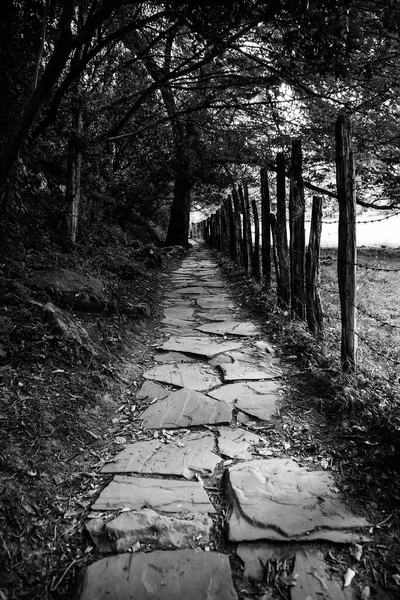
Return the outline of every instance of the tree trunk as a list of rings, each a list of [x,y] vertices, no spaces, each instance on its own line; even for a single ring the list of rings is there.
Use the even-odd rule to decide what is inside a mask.
[[[186,248],[189,247],[188,239],[189,233],[191,194],[193,183],[187,176],[178,173],[175,178],[174,195],[171,211],[169,225],[165,245],[166,246],[180,245]]]
[[[338,273],[338,277],[341,311],[342,328],[341,347],[341,356],[342,370],[347,371],[353,370],[356,366],[357,346],[356,282],[356,261],[357,257],[356,236],[356,208],[355,177],[351,137],[351,124],[349,118],[339,115],[336,125],[336,173],[339,207]]]

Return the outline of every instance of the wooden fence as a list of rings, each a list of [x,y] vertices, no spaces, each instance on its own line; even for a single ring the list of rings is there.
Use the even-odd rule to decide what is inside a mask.
[[[296,318],[306,321],[311,332],[319,337],[323,336],[323,313],[319,292],[320,266],[320,247],[322,223],[322,197],[313,196],[309,242],[306,249],[305,230],[305,204],[302,168],[302,154],[301,141],[296,139],[292,142],[290,166],[288,170],[283,152],[276,155],[276,214],[271,213],[271,200],[268,182],[268,170],[264,167],[260,171],[261,211],[254,198],[250,201],[247,181],[235,186],[216,212],[203,221],[192,225],[192,236],[200,237],[226,255],[245,271],[246,276],[262,283],[266,290],[270,289],[273,268],[275,272],[278,305]],[[351,140],[351,124],[348,118],[340,114],[336,124],[336,171],[339,214],[338,271],[342,331],[341,346],[341,362],[343,370],[353,370],[356,365],[357,344],[356,297],[356,215],[355,179]],[[286,180],[288,176],[289,182],[289,199],[287,202]]]

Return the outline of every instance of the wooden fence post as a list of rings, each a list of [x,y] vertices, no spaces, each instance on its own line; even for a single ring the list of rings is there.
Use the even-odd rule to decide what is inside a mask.
[[[268,172],[266,168],[262,168],[260,173],[261,177],[261,219],[262,241],[262,260],[261,258],[262,266],[263,280],[266,288],[269,289],[271,284],[271,245],[270,222],[270,198],[268,180]]]
[[[239,184],[238,189],[239,196],[242,215],[242,228],[243,250],[244,265],[246,276],[251,276],[251,255],[249,235],[249,229],[248,225],[249,221],[249,208],[248,204],[246,205],[245,199],[245,195],[243,191],[243,187]]]
[[[276,216],[272,213],[270,213],[269,220],[270,227],[273,244],[273,253],[275,270],[277,286],[279,292],[279,290],[281,285],[280,280],[280,272],[278,255],[277,248],[278,247],[277,232]]]
[[[297,139],[292,141],[292,152],[289,205],[290,237],[290,262],[291,284],[291,304],[292,312],[304,321],[306,316],[305,301],[305,210],[304,187],[302,173],[302,157],[301,140]]]
[[[229,256],[230,254],[230,230],[226,208],[225,203],[223,202],[220,209],[221,219],[221,244],[223,253]]]
[[[243,226],[246,231],[246,240],[247,248],[246,252],[248,257],[247,269],[246,273],[248,277],[252,277],[253,273],[253,245],[252,240],[251,221],[251,217],[249,195],[247,182],[245,181],[243,184],[242,192],[243,196],[244,216]]]
[[[229,255],[232,261],[237,262],[237,245],[236,236],[235,219],[232,204],[232,199],[229,194],[224,201],[225,209],[227,216],[229,231]]]
[[[235,235],[237,246],[237,264],[239,268],[243,268],[244,264],[244,257],[243,246],[242,231],[240,211],[240,203],[238,194],[234,185],[232,191],[232,198],[234,210],[235,225],[235,229],[236,235]]]
[[[349,118],[339,114],[336,124],[336,175],[339,205],[338,275],[341,312],[342,327],[341,348],[341,364],[344,371],[354,370],[357,360],[357,336],[356,291],[356,262],[357,258],[356,235],[356,208],[355,177],[351,137],[351,123]]]
[[[290,305],[290,288],[289,263],[287,233],[286,204],[285,162],[284,153],[277,153],[277,203],[276,226],[276,249],[279,266],[280,276],[280,283],[278,286],[278,302],[281,307],[287,309]]]
[[[322,308],[319,290],[320,274],[320,249],[322,225],[322,198],[314,195],[313,200],[309,243],[306,254],[306,305],[307,319],[309,330],[320,337],[323,333],[323,317]]]
[[[260,269],[260,227],[258,211],[256,202],[254,198],[252,200],[252,208],[254,224],[254,243],[252,255],[252,270],[256,281],[260,281],[261,276]]]

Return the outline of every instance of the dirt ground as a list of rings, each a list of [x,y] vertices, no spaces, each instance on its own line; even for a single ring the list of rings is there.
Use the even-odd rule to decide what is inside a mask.
[[[0,367],[0,387],[2,399],[0,412],[0,600],[39,599],[65,600],[69,597],[77,570],[96,559],[96,552],[89,540],[81,535],[89,504],[110,479],[98,473],[104,461],[126,443],[140,436],[139,406],[134,392],[142,383],[141,374],[149,363],[158,332],[161,296],[168,287],[168,275],[180,261],[166,261],[161,268],[150,272],[147,281],[130,283],[126,291],[150,306],[150,315],[129,320],[125,315],[79,315],[82,324],[91,330],[101,330],[102,342],[108,351],[99,360],[83,350],[65,347],[42,335],[21,346],[11,362]],[[258,322],[285,363],[285,393],[278,426],[272,428],[262,421],[256,432],[267,438],[276,452],[302,461],[311,467],[333,470],[338,486],[353,509],[366,516],[372,524],[370,533],[374,541],[364,545],[362,557],[356,561],[346,547],[340,547],[328,556],[332,569],[342,572],[348,567],[353,567],[365,595],[362,600],[399,598],[400,556],[400,452],[382,430],[373,427],[354,409],[355,403],[338,402],[346,385],[356,393],[349,382],[345,382],[329,356],[324,356],[302,326],[289,321],[259,287],[250,283],[229,264],[220,260],[227,280],[232,283],[243,313]],[[243,567],[237,558],[233,561],[235,581],[244,598],[263,598],[265,584],[242,580]],[[213,547],[230,553],[232,549],[225,545],[222,531],[216,526]],[[288,598],[288,591],[276,575],[276,597]]]

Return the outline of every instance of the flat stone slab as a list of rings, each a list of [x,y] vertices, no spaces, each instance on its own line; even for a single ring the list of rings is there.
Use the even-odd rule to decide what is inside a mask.
[[[294,544],[274,544],[262,542],[254,542],[252,543],[241,543],[237,545],[236,552],[237,556],[244,562],[244,571],[243,576],[246,578],[251,578],[255,580],[260,580],[264,578],[265,572],[265,567],[268,561],[272,560],[276,560],[280,561],[286,559],[295,557],[297,549]],[[305,596],[301,600],[305,600]]]
[[[365,518],[354,516],[345,506],[337,493],[333,493],[334,481],[326,471],[309,471],[290,459],[271,458],[264,460],[257,460],[240,463],[230,468],[226,480],[226,491],[229,504],[227,522],[230,541],[250,541],[264,539],[282,541],[303,541],[312,539],[340,541],[344,543],[349,541],[349,530],[365,527],[369,525]]]
[[[227,384],[209,392],[209,395],[217,399],[233,404],[240,400],[245,400],[250,396],[254,395],[263,397],[267,395],[276,396],[280,387],[275,381],[249,381],[245,383],[243,382]]]
[[[180,352],[164,352],[166,353],[158,354],[154,355],[154,360],[157,362],[166,364],[175,363],[192,363],[196,361],[195,357],[188,356]]]
[[[138,542],[142,544],[156,544],[158,548],[195,548],[208,543],[213,522],[209,515],[196,514],[189,515],[186,519],[173,517],[168,515],[162,515],[149,508],[141,510],[125,512],[116,517],[107,516],[89,520],[84,526],[98,550],[103,553],[124,552]]]
[[[322,551],[313,549],[307,551],[303,550],[296,553],[295,562],[292,577],[296,577],[296,585],[290,588],[290,594],[291,600],[303,600],[307,598],[324,598],[324,600],[350,600],[352,595],[347,587],[343,592],[341,588],[341,582],[331,576],[328,570],[328,566],[324,559]]]
[[[179,328],[187,328],[191,324],[189,320],[176,318],[167,317],[161,320],[162,325],[166,325]]]
[[[210,502],[207,494],[199,482],[172,480],[153,478],[145,478],[122,475],[116,475],[110,483],[102,492],[92,506],[92,510],[117,511],[128,508],[134,510],[139,510],[146,506],[155,510],[170,513],[214,513],[215,509]]]
[[[145,381],[140,389],[136,392],[135,396],[137,400],[145,399],[149,399],[153,400],[166,398],[172,392],[162,386],[151,381]]]
[[[257,381],[251,382],[249,381],[245,383],[240,383],[228,384],[209,392],[209,395],[219,400],[227,402],[234,405],[239,409],[252,415],[261,420],[267,420],[275,414],[277,401],[279,400],[278,392],[279,388],[278,384],[272,381]]]
[[[229,557],[222,554],[197,550],[176,550],[134,554],[127,553],[105,558],[92,564],[80,573],[76,600],[156,600],[238,600],[233,585]]]
[[[217,464],[222,459],[212,451],[215,442],[213,434],[209,432],[191,432],[167,444],[156,439],[131,443],[111,461],[106,463],[102,469],[102,473],[135,473],[182,476],[187,479],[191,479],[198,473],[209,475],[214,469]]]
[[[209,320],[207,321],[212,321],[217,322],[226,321],[232,319],[232,314],[226,313],[221,313],[215,312],[210,310],[209,312],[199,312],[198,315],[199,318]]]
[[[219,427],[218,430],[219,435],[218,442],[219,452],[223,455],[232,458],[243,459],[247,460],[253,458],[250,449],[253,445],[260,443],[260,437],[254,434],[241,428]]]
[[[164,310],[164,314],[166,318],[174,319],[187,320],[191,320],[193,316],[194,311],[194,307],[180,306],[173,306]]]
[[[219,309],[217,308],[224,309],[235,308],[235,304],[231,301],[229,297],[224,295],[210,295],[207,297],[201,297],[196,299],[197,305],[204,309]]]
[[[239,349],[242,345],[240,342],[221,342],[213,341],[205,337],[187,337],[183,338],[179,337],[172,337],[161,345],[158,349],[165,350],[176,351],[211,358],[219,354],[233,350]]]
[[[183,428],[200,425],[208,425],[222,423],[229,423],[232,417],[232,409],[228,404],[209,397],[201,393],[192,390],[182,389],[170,394],[167,399],[154,403],[145,410],[142,416],[143,422],[143,427],[147,429],[176,428]]]
[[[207,294],[210,292],[206,289],[207,288],[202,286],[202,287],[198,286],[192,287],[188,286],[188,287],[179,288],[175,290],[178,293],[184,295],[202,295]]]
[[[230,364],[221,364],[220,367],[223,372],[223,377],[224,381],[253,380],[257,380],[274,379],[281,376],[281,370],[271,365],[269,368],[266,367],[261,370],[248,363],[235,362]]]
[[[226,321],[215,323],[208,323],[195,328],[198,330],[207,333],[219,335],[230,335],[247,337],[260,335],[260,332],[254,324],[250,322]]]
[[[197,363],[190,364],[178,364],[157,366],[143,374],[144,378],[158,381],[174,385],[178,387],[187,388],[192,390],[203,391],[213,388],[220,384],[221,382],[216,370],[211,367]]]

